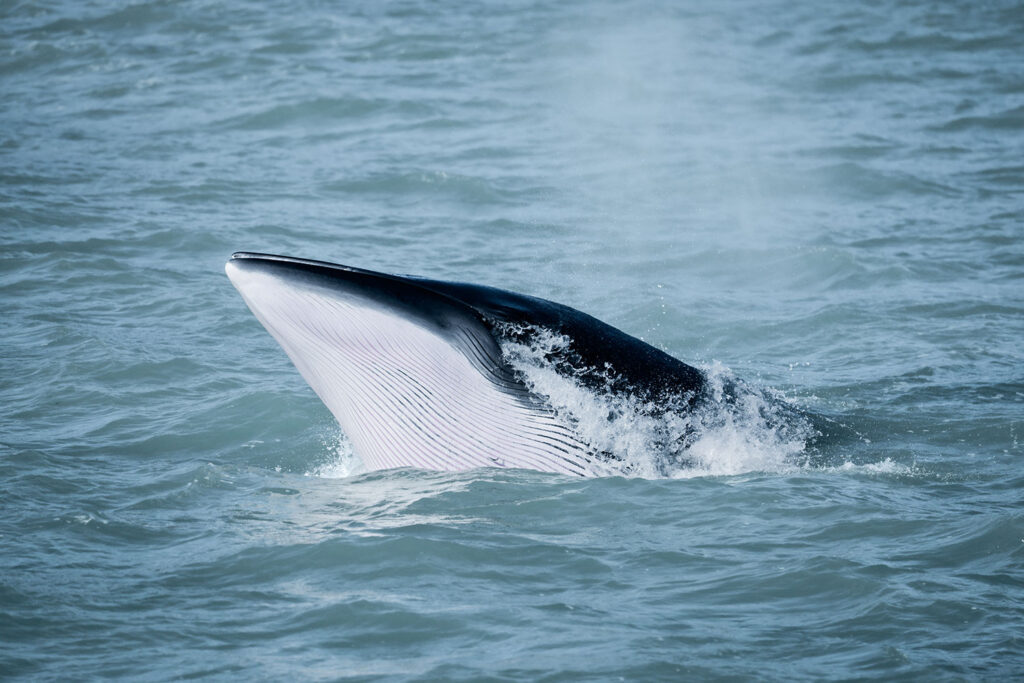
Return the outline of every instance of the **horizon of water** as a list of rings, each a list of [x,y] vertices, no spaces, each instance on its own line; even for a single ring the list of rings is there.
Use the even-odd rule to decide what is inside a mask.
[[[1021,433],[1024,429],[1024,11],[1015,2],[691,3],[370,3],[52,2],[0,5],[0,401],[0,678],[479,680],[839,678],[1007,680],[1024,673],[1024,525]],[[509,289],[574,306],[718,377],[735,377],[806,410],[836,418],[856,435],[821,455],[748,422],[728,422],[694,445],[695,469],[582,479],[518,470],[366,472],[332,418],[224,278],[223,264],[234,250],[264,251]],[[648,424],[590,421],[595,437],[643,462]],[[586,417],[604,405],[540,372],[530,380]]]

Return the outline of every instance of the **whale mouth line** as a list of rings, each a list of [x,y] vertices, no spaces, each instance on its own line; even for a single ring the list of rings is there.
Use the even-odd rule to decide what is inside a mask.
[[[363,270],[348,266],[320,260],[257,252],[241,251],[236,251],[231,256],[231,260],[249,260],[288,263],[320,267],[336,270],[353,272]],[[380,273],[377,275],[386,276],[386,274]]]

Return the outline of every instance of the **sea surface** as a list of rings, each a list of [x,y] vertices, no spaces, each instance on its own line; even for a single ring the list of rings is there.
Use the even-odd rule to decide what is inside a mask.
[[[0,7],[0,678],[175,680],[1019,680],[1024,674],[1024,10],[1020,2],[591,2],[11,1]],[[579,478],[519,470],[366,472],[333,419],[229,284],[222,266],[234,250],[271,252],[511,289],[572,305],[713,374],[733,376],[843,424],[851,433],[825,449],[790,442],[766,427],[725,419],[702,443],[694,465],[658,475]],[[637,450],[626,420],[615,438]]]

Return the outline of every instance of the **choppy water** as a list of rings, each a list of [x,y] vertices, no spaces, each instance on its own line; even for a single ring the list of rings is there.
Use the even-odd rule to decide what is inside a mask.
[[[229,3],[12,2],[0,6],[0,645],[0,677],[551,679],[807,678],[1008,679],[1024,674],[1024,418],[1024,12],[1016,2],[655,3]],[[235,249],[288,253],[377,269],[495,285],[574,305],[686,360],[780,390],[801,406],[838,417],[862,435],[822,459],[772,447],[740,425],[703,444],[704,471],[680,479],[604,478],[581,480],[524,471],[481,470],[452,475],[409,470],[360,474],[336,424],[230,287],[221,266]]]

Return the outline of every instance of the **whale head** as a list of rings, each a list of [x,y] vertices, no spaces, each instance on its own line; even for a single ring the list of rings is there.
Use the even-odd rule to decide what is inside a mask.
[[[503,358],[499,343],[481,312],[454,296],[429,286],[430,282],[304,259],[243,252],[235,254],[226,265],[226,273],[255,316],[284,350],[300,373],[334,415],[369,470],[406,466],[442,470],[459,470],[481,466],[516,467],[582,475],[589,474],[592,455],[567,425],[519,380]]]
[[[666,462],[655,466],[656,473],[687,465],[689,449],[702,430],[731,421],[739,412],[754,416],[770,431],[803,432],[803,413],[731,379],[710,381],[705,373],[593,317],[562,304],[491,287],[382,273],[320,261],[239,251],[226,264],[226,273],[258,320],[279,343],[304,378],[332,412],[368,470],[407,466],[439,470],[460,470],[477,467],[513,467],[581,475],[603,474],[631,468],[618,454],[617,443],[592,437],[617,419],[651,424],[641,448],[660,452]],[[556,377],[575,390],[587,390],[602,399],[582,417],[574,408],[580,401],[561,401],[518,362],[517,352],[528,348],[547,378]]]

